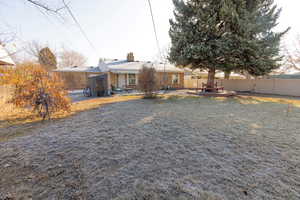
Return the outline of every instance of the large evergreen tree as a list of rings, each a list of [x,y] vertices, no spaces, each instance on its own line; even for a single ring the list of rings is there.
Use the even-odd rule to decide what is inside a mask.
[[[48,47],[46,47],[44,48],[39,51],[38,58],[39,62],[45,69],[49,71],[54,70],[57,68],[57,61],[56,57]]]
[[[208,70],[208,86],[213,87],[215,74],[216,70],[221,70],[226,72],[239,70],[246,71],[252,75],[257,76],[264,75],[279,67],[277,63],[281,60],[279,53],[280,38],[289,30],[277,33],[273,29],[277,23],[281,10],[276,7],[273,0],[177,0],[173,0],[175,7],[174,14],[176,18],[170,20],[171,27],[169,32],[172,44],[170,51],[169,60],[178,65],[187,66],[193,69],[204,69]]]

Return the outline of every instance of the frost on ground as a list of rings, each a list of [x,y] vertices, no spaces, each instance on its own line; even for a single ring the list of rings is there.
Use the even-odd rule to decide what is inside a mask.
[[[286,199],[295,200],[300,198],[300,108],[293,108],[287,116],[287,104],[242,102],[235,99],[219,100],[207,98],[171,98],[167,100],[141,100],[111,104],[94,110],[84,112],[66,119],[47,123],[33,130],[33,134],[0,143],[0,199],[104,199],[132,200],[179,199],[219,200],[250,199]]]

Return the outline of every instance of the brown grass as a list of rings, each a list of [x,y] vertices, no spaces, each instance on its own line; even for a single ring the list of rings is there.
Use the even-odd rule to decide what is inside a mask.
[[[268,102],[273,103],[288,104],[292,105],[296,107],[300,107],[300,100],[298,99],[279,97],[272,97],[254,96],[246,96],[240,95],[236,98],[240,103],[245,104],[251,104],[266,103]]]
[[[29,109],[17,108],[11,104],[7,103],[3,100],[0,99],[0,128],[3,128],[15,125],[31,123],[42,121],[43,120],[39,117]],[[59,119],[68,117],[80,112],[87,110],[94,109],[102,105],[119,102],[134,100],[143,98],[140,96],[114,96],[116,97],[111,97],[91,99],[73,103],[71,106],[71,112],[61,112],[55,113],[52,117],[52,119]],[[251,96],[246,96],[240,95],[234,99],[238,100],[241,104],[256,104],[269,102],[273,103],[288,104],[298,107],[300,107],[300,100],[296,99],[279,97],[273,97]],[[164,95],[163,98],[172,98],[172,95]],[[225,98],[215,98],[218,100],[225,100]]]
[[[16,108],[16,107],[11,104],[1,101],[0,104],[0,110],[1,108],[0,117],[0,128],[3,128],[11,126],[16,125],[31,123],[38,122],[42,121],[42,118],[39,117],[29,109]],[[52,115],[51,119],[59,119],[68,117],[80,112],[87,110],[94,109],[102,105],[113,103],[134,100],[139,99],[142,97],[140,96],[116,96],[114,97],[98,98],[94,99],[86,100],[74,103],[72,103],[70,112],[58,112]]]
[[[17,108],[10,104],[5,101],[4,98],[0,98],[0,141],[6,141],[13,138],[26,135],[31,134],[32,130],[41,125],[42,118],[39,117],[29,109],[25,109]],[[72,103],[70,112],[59,112],[52,115],[52,119],[60,119],[69,117],[75,114],[80,112],[97,108],[102,105],[133,100],[141,99],[143,96],[116,96],[114,97],[96,98],[73,103]],[[232,98],[242,104],[259,104],[268,102],[273,103],[285,104],[288,106],[286,112],[288,116],[293,106],[300,107],[300,100],[294,98],[273,96],[273,97],[241,95],[240,95],[239,96]],[[165,95],[159,95],[158,103],[162,100],[168,100],[186,98],[206,98],[204,97],[193,96],[185,95],[173,95],[167,94]],[[214,98],[215,100],[220,101],[225,101],[229,99],[221,97],[219,98]]]
[[[296,107],[300,107],[300,98],[289,97],[271,96],[265,97],[267,96],[258,96],[252,95],[254,96],[246,95],[239,95],[235,97],[232,98],[238,101],[239,103],[244,104],[249,104],[270,103],[288,104]],[[165,94],[165,95],[158,96],[164,99],[169,99],[169,100],[181,98],[205,98],[207,97],[200,96],[180,95]],[[229,99],[233,97],[208,97],[220,101],[224,101]]]

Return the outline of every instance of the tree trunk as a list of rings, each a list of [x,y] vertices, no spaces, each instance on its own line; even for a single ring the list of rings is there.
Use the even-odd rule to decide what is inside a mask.
[[[210,88],[210,89],[207,89],[206,92],[212,92],[215,90],[211,89],[211,88],[214,88],[215,84],[214,85],[215,75],[215,68],[210,68],[208,73],[207,88]]]
[[[225,71],[224,74],[224,79],[229,80],[231,72],[229,71]]]

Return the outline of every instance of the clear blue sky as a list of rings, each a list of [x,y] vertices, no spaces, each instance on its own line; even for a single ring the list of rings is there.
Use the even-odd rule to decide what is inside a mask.
[[[91,47],[82,35],[77,27],[67,13],[64,13],[64,20],[51,15],[45,16],[36,8],[23,0],[0,0],[0,26],[17,33],[18,38],[16,42],[17,47],[21,47],[26,42],[36,40],[42,43],[47,43],[57,51],[63,46],[75,50],[84,54],[89,60],[88,65],[96,65],[100,57],[111,58],[125,58],[127,52],[133,51],[137,60],[153,60],[157,54],[157,49],[147,0],[69,0],[71,8],[90,39],[96,48],[96,51]],[[155,19],[157,24],[158,35],[160,42],[161,48],[166,47],[170,42],[168,34],[169,26],[169,18],[172,18],[173,6],[171,0],[151,0]],[[292,29],[286,39],[289,44],[300,31],[300,14],[299,10],[300,4],[299,0],[275,0],[283,10],[278,29],[281,30],[291,25]],[[49,1],[43,0],[50,3],[54,6],[59,4],[61,0],[53,0]]]

